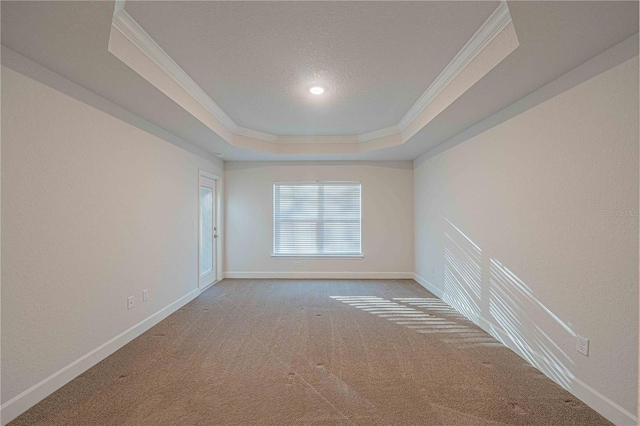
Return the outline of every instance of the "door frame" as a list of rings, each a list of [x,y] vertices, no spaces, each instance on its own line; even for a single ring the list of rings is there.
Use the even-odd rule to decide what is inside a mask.
[[[196,222],[197,258],[197,286],[200,292],[204,291],[221,280],[223,276],[221,269],[223,256],[222,250],[223,246],[222,217],[222,201],[223,203],[222,191],[223,187],[222,182],[222,177],[202,169],[198,169],[198,175],[196,191],[197,191],[197,218]],[[200,214],[201,210],[200,199],[200,186],[202,177],[215,181],[215,195],[214,204],[215,226],[218,237],[214,239],[215,249],[214,267],[215,271],[214,282],[201,286],[200,279]]]

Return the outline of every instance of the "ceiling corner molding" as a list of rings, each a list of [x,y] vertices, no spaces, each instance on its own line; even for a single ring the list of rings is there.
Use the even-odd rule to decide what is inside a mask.
[[[402,131],[398,125],[393,125],[391,126],[374,131],[366,133],[360,134],[358,138],[360,142],[365,142],[371,140],[388,136]]]
[[[505,0],[501,0],[499,5],[397,124],[366,133],[349,135],[277,135],[239,126],[206,93],[128,13],[124,7],[126,0],[116,0],[112,20],[112,32],[108,49],[140,75],[163,92],[231,145],[244,148],[276,154],[298,155],[325,154],[334,155],[358,153],[377,150],[403,144],[413,136],[444,108],[470,87],[468,79],[459,84],[457,77],[467,70],[477,75],[474,83],[515,49],[518,45],[510,14]],[[510,34],[516,43],[491,43],[506,38],[508,42]],[[513,35],[509,33],[505,28],[512,28]],[[119,56],[118,49],[125,53]],[[112,38],[115,47],[112,51]]]
[[[112,20],[112,26],[119,32],[166,74],[199,103],[214,117],[225,127],[231,132],[235,132],[238,126],[186,73],[124,9],[124,1],[116,1],[114,9],[114,14]]]
[[[404,131],[454,78],[505,28],[512,22],[506,1],[501,0],[500,4],[472,37],[457,54],[405,115],[398,124],[399,130]]]
[[[282,144],[356,144],[360,142],[358,136],[309,136],[286,135],[282,136],[278,136],[276,142]]]
[[[234,133],[238,135],[244,136],[260,140],[273,143],[278,141],[278,136],[262,132],[255,130],[242,127],[237,127]]]
[[[119,12],[124,11],[126,0],[115,0],[113,17],[114,15],[114,18]]]

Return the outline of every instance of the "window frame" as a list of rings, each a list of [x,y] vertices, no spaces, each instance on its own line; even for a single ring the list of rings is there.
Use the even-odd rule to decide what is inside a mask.
[[[273,181],[272,188],[272,249],[271,258],[313,258],[324,259],[328,258],[333,259],[364,259],[362,229],[362,181],[341,181],[319,180],[289,180],[287,181]],[[293,185],[316,184],[350,184],[360,186],[359,208],[360,214],[359,223],[360,245],[360,253],[348,254],[296,254],[290,253],[282,254],[276,253],[276,185],[285,185],[288,184]]]

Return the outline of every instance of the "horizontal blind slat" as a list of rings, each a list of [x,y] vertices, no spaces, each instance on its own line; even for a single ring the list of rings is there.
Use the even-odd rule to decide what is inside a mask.
[[[361,255],[361,186],[359,182],[323,182],[279,183],[275,182],[274,187],[274,254],[287,255]]]

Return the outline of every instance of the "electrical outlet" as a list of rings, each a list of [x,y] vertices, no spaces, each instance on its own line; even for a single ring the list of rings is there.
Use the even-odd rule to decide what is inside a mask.
[[[150,290],[146,289],[144,290],[143,291],[143,301],[147,301],[149,298],[149,291]]]
[[[588,357],[589,355],[589,340],[581,336],[576,336],[576,350],[583,355]]]
[[[128,300],[128,309],[132,309],[134,306],[134,296],[129,296],[127,300]]]
[[[295,261],[294,264],[296,266],[300,266],[301,264],[301,262],[299,261]]]

